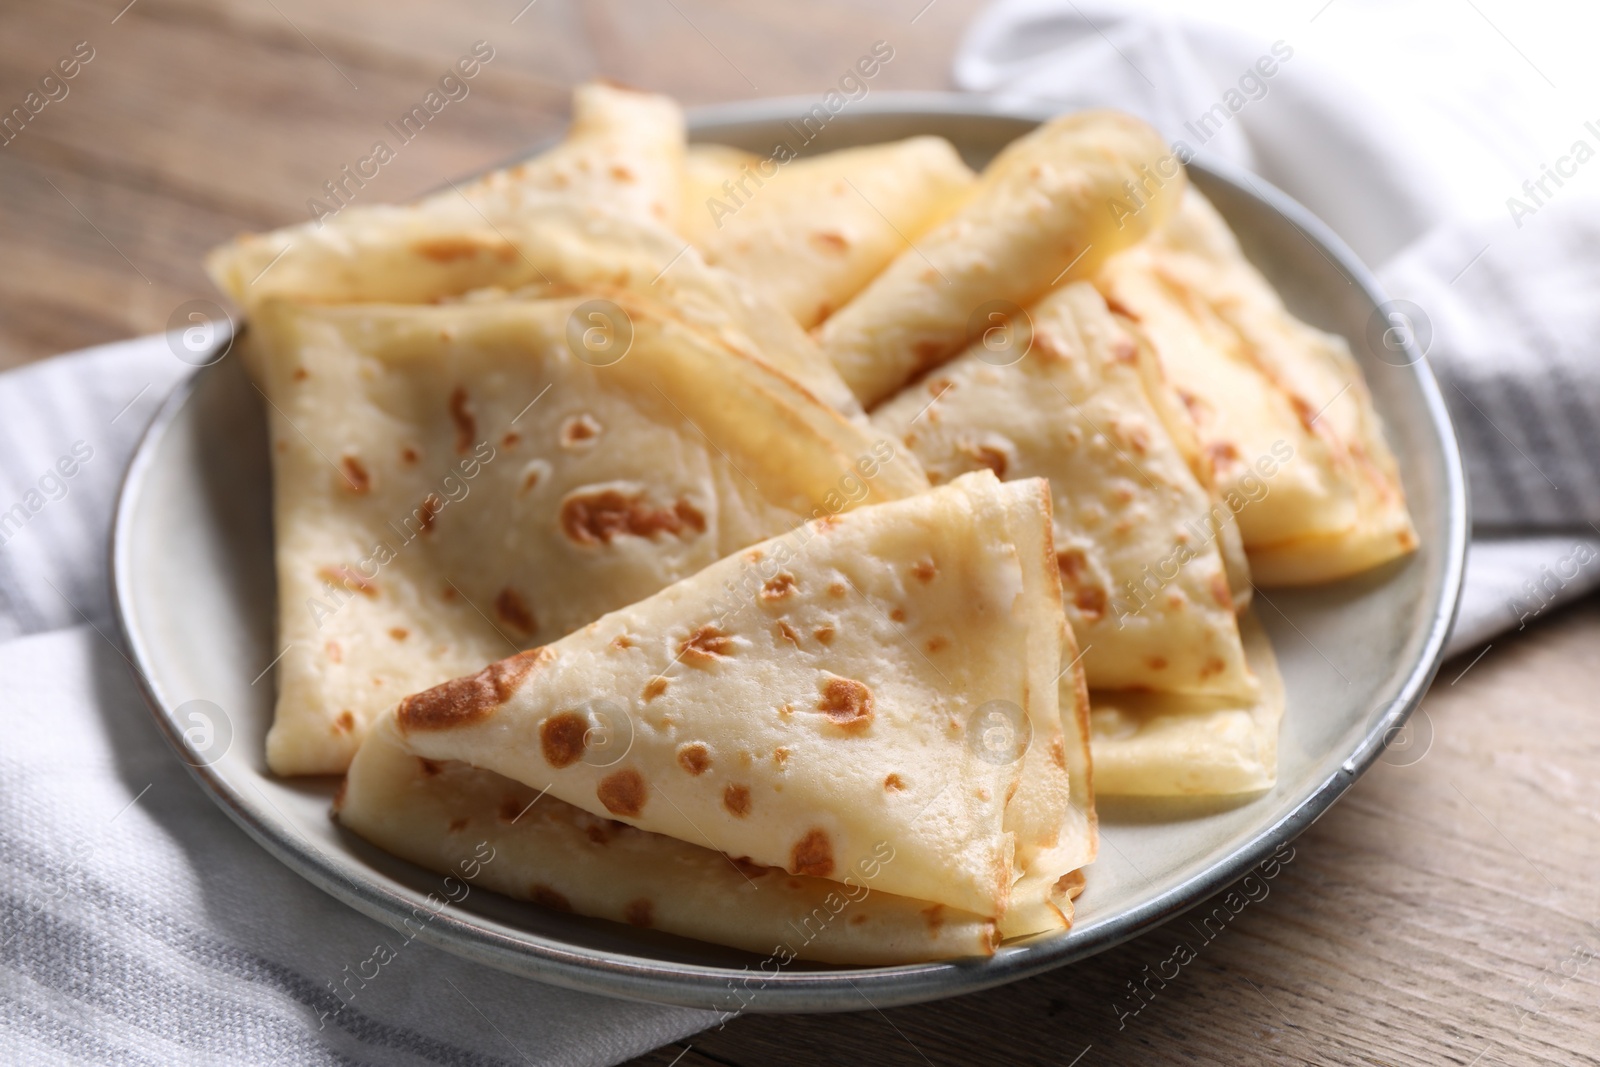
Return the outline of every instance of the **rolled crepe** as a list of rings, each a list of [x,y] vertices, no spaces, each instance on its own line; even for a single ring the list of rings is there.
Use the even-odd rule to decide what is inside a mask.
[[[837,151],[801,159],[711,154],[698,165],[703,202],[686,205],[684,230],[708,262],[744,279],[809,329],[840,308],[931,227],[949,214],[970,191],[975,177],[947,140],[925,135],[898,142]],[[734,168],[723,178],[712,168]]]
[[[591,82],[574,89],[574,120],[563,142],[530,161],[491,173],[468,184],[401,206],[353,204],[332,217],[263,234],[245,234],[209,254],[206,268],[216,284],[248,311],[267,299],[289,297],[337,302],[365,300],[425,300],[495,282],[484,278],[519,257],[502,231],[515,225],[529,207],[556,199],[667,227],[675,225],[681,201],[684,131],[681,109],[668,98]],[[388,251],[398,244],[414,253],[402,264]],[[382,254],[367,250],[375,242]]]
[[[998,305],[1029,306],[1057,283],[1091,276],[1103,261],[1158,228],[1175,211],[1186,180],[1181,165],[1157,132],[1135,118],[1110,111],[1086,111],[1057,118],[1008,146],[983,172],[964,207],[905,251],[818,330],[822,346],[860,400],[868,409],[919,374],[959,354],[988,327],[988,311]]]
[[[887,843],[896,854],[874,881],[884,891],[990,917],[1003,916],[1028,859],[1060,847],[1072,800],[1057,682],[1066,630],[1052,564],[1047,488],[1040,480],[1001,483],[984,471],[918,496],[811,522],[802,530],[743,551],[557,642],[401,701],[395,719],[406,747],[429,760],[457,760],[501,774],[590,812],[796,874],[837,879]],[[630,741],[591,750],[600,697],[613,703],[604,713],[627,726]]]
[[[373,717],[403,697],[523,648],[557,638],[753,542],[866,501],[899,499],[927,486],[914,460],[818,401],[794,381],[617,291],[617,327],[632,333],[621,359],[579,359],[587,297],[424,306],[363,305],[333,308],[274,302],[258,310],[254,331],[262,355],[273,453],[280,638],[278,713],[268,739],[268,764],[280,775],[342,772]]]
[[[1285,691],[1271,645],[1252,612],[1241,617],[1245,648],[1252,672],[1260,683],[1257,698],[1244,701],[1146,691],[1096,691],[1091,694],[1092,745],[1097,789],[1102,795],[1190,796],[1253,793],[1273,787],[1277,776],[1278,735],[1285,707]]]
[[[589,813],[503,776],[453,761],[435,763],[412,755],[399,740],[392,715],[379,721],[353,762],[336,808],[340,823],[388,851],[427,868],[459,877],[473,870],[472,884],[557,910],[646,927],[778,958],[867,966],[992,954],[1000,938],[994,920],[879,890],[876,875],[897,856],[888,845],[837,880],[788,873]],[[1069,916],[1072,904],[1063,892],[1055,902]]]
[[[1292,317],[1266,279],[1248,263],[1224,221],[1198,192],[1188,191],[1178,216],[1157,237],[1110,260],[1096,280],[1113,309],[1147,340],[1180,402],[1165,409],[1195,444],[1195,460],[1235,505],[1254,580],[1269,585],[1299,585],[1341,578],[1409,553],[1418,544],[1396,467],[1363,376],[1343,339],[1317,330]]]
[[[1241,645],[1224,546],[1237,543],[1233,513],[1197,482],[1146,393],[1138,363],[1140,352],[1092,286],[1082,281],[1057,290],[1031,309],[1031,343],[1014,364],[994,365],[994,355],[980,344],[877,408],[873,425],[907,444],[936,484],[984,467],[1005,478],[1048,477],[1053,499],[1054,538],[1069,619],[1081,648],[1090,687],[1134,687],[1252,699],[1256,691]]]

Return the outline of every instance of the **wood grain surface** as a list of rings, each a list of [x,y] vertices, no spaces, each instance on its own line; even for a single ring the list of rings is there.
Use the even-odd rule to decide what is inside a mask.
[[[1584,605],[1446,666],[1420,714],[1411,753],[1380,764],[1294,845],[1295,856],[1269,888],[1171,980],[1151,979],[1187,932],[1185,919],[1079,965],[980,995],[919,1007],[814,1017],[746,1017],[634,1061],[651,1067],[793,1063],[910,1065],[1359,1063],[1600,1064],[1600,732],[1600,608]],[[662,0],[478,0],[468,3],[284,0],[38,0],[0,7],[0,111],[10,111],[80,41],[95,52],[67,88],[0,149],[0,367],[161,329],[181,302],[214,295],[199,266],[204,250],[242,229],[261,229],[309,218],[306,201],[428,90],[446,67],[482,39],[496,50],[466,99],[453,103],[360,193],[369,202],[401,200],[512,155],[562,127],[571,84],[599,75],[674,94],[688,104],[822,90],[877,39],[897,50],[873,89],[947,87],[950,57],[977,0],[829,0],[800,4]]]

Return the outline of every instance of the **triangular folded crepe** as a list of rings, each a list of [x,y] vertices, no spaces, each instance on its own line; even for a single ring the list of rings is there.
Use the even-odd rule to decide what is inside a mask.
[[[552,908],[723,944],[786,961],[796,958],[839,964],[880,965],[992,954],[1000,937],[995,920],[883,892],[875,883],[884,865],[894,863],[897,855],[888,847],[833,879],[788,873],[589,813],[513,780],[454,761],[427,762],[406,750],[389,715],[370,733],[352,765],[336,809],[340,823],[388,851],[430,869],[454,874],[473,873],[472,884]],[[1072,911],[1069,897],[1061,892],[1051,905],[1062,910],[1053,926],[1060,929]]]
[[[837,151],[797,160],[789,150],[769,157],[753,157],[717,146],[691,147],[689,170],[701,202],[686,203],[679,229],[701,251],[707,262],[739,275],[809,329],[842,306],[933,225],[950,213],[970,190],[975,176],[943,138],[924,136],[891,143]]]
[[[559,641],[401,701],[395,718],[406,747],[429,760],[457,760],[504,775],[595,814],[798,874],[838,879],[887,845],[895,853],[873,882],[885,892],[991,917],[1005,916],[1014,885],[1036,858],[1061,851],[1072,820],[1067,744],[1056,688],[1064,644],[1070,648],[1050,546],[1049,497],[1041,480],[1001,483],[986,471],[914,497],[823,519],[722,560],[695,575]],[[600,751],[590,748],[602,712],[613,724]],[[1081,864],[1051,872],[1051,885]]]
[[[1240,616],[1245,648],[1252,672],[1259,681],[1259,696],[1247,701],[1146,691],[1096,691],[1091,694],[1092,745],[1097,791],[1104,795],[1190,796],[1250,793],[1268,789],[1276,782],[1278,735],[1285,707],[1285,693],[1271,645],[1252,612]]]
[[[991,325],[990,311],[1029,305],[1061,281],[1089,276],[1108,257],[1154,231],[1175,211],[1186,180],[1181,165],[1157,132],[1133,117],[1109,111],[1086,111],[1057,118],[1007,146],[983,172],[963,208],[904,251],[859,294],[818,328],[821,344],[861,402],[869,408],[919,374],[959,354]]]
[[[1196,461],[1212,468],[1219,491],[1240,505],[1239,522],[1255,579],[1264,584],[1304,584],[1343,577],[1410,552],[1417,543],[1394,458],[1386,443],[1368,388],[1343,339],[1311,328],[1291,315],[1265,278],[1249,264],[1222,218],[1198,192],[1189,190],[1175,219],[1152,239],[1110,260],[1096,279],[1110,303],[1148,341],[1181,403],[1167,407],[1196,444]]]
[[[262,234],[247,234],[209,254],[206,267],[216,284],[247,310],[275,296],[329,301],[420,301],[489,284],[518,258],[514,229],[529,207],[555,199],[669,227],[676,223],[681,196],[684,125],[680,108],[669,99],[592,82],[574,90],[574,121],[564,141],[543,155],[405,206],[351,204],[334,217]]]
[[[427,306],[371,305],[331,308],[272,302],[258,310],[254,326],[270,413],[281,634],[278,711],[268,742],[268,764],[281,775],[342,772],[371,720],[397,699],[516,651],[560,636],[757,540],[865,501],[897,499],[927,486],[915,461],[813,398],[793,381],[620,291],[614,301],[631,325],[631,345],[621,359],[601,366],[579,358],[587,297]]]
[[[876,409],[872,423],[910,448],[936,483],[983,467],[1007,478],[1048,477],[1054,502],[1055,542],[1069,619],[1081,648],[1089,686],[1142,688],[1249,698],[1256,693],[1240,641],[1223,546],[1235,540],[1232,512],[1199,485],[1147,397],[1134,342],[1117,323],[1092,285],[1082,281],[1057,290],[1031,309],[1032,345],[1017,362],[997,367],[980,344]]]

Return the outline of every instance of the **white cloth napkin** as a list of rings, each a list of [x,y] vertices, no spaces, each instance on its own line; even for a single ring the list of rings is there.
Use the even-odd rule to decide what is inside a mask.
[[[956,80],[964,89],[1042,99],[1070,107],[1113,106],[1139,114],[1198,153],[1249,168],[1298,199],[1330,225],[1377,274],[1427,352],[1454,418],[1468,467],[1475,531],[1465,599],[1450,649],[1472,650],[1600,584],[1600,236],[1600,66],[1593,58],[1600,8],[1542,0],[1302,0],[1211,0],[1203,6],[1178,0],[1002,0],[977,19],[955,62]]]
[[[617,1063],[718,1022],[715,1014],[620,1002],[517,979],[412,941],[343,1010],[327,984],[397,935],[316,889],[260,849],[203,794],[160,736],[116,645],[107,588],[106,547],[114,494],[138,436],[161,400],[191,367],[175,358],[163,336],[96,348],[0,376],[0,739],[0,1064],[595,1065]]]

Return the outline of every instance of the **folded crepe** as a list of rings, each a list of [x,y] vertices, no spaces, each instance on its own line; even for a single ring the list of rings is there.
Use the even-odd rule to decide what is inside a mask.
[[[1032,303],[1059,282],[1091,276],[1103,261],[1157,229],[1175,211],[1186,180],[1181,165],[1157,132],[1134,117],[1107,111],[1086,111],[1057,118],[1007,146],[985,169],[962,208],[900,254],[879,276],[819,328],[819,341],[853,391],[868,408],[904,386],[911,378],[959,354],[991,325],[991,313],[1004,315]]]
[[[843,305],[929,229],[956,208],[974,183],[974,175],[946,139],[923,136],[897,142],[842,150],[796,160],[790,151],[763,158],[718,146],[693,146],[689,151],[688,186],[700,201],[685,203],[680,230],[701,251],[707,262],[738,275],[788,312],[805,328],[813,327]]]
[[[588,812],[794,874],[838,880],[888,847],[894,854],[873,879],[874,889],[1004,921],[1017,884],[1034,893],[1069,893],[1074,872],[1092,852],[1092,828],[1073,807],[1067,735],[1056,687],[1064,651],[1071,653],[1051,548],[1048,489],[1039,479],[1002,483],[983,471],[921,495],[822,519],[719,561],[699,573],[558,641],[400,701],[395,713],[397,735],[411,753],[431,761],[457,760],[505,776]],[[1043,899],[1018,901],[1030,916],[1044,911]],[[606,744],[594,744],[604,715]]]
[[[1096,281],[1110,304],[1148,342],[1179,402],[1163,408],[1194,446],[1193,460],[1238,507],[1239,524],[1255,580],[1268,585],[1298,585],[1341,578],[1406,554],[1418,544],[1396,467],[1366,384],[1343,339],[1312,328],[1292,316],[1265,278],[1245,258],[1223,219],[1199,193],[1189,189],[1176,216],[1156,237],[1107,261]]]
[[[984,467],[1005,478],[1048,477],[1054,504],[1054,540],[1069,620],[1083,653],[1090,688],[1132,687],[1250,699],[1257,693],[1240,640],[1227,559],[1239,545],[1232,512],[1196,480],[1148,397],[1138,363],[1140,352],[1091,285],[1081,281],[1056,290],[1031,309],[1032,344],[1016,363],[995,366],[981,343],[875,409],[873,424],[911,449],[935,484]]]
[[[1276,782],[1278,735],[1285,707],[1285,691],[1271,646],[1252,611],[1240,617],[1245,649],[1252,672],[1259,682],[1259,693],[1252,701],[1141,690],[1092,692],[1090,697],[1095,786],[1100,795],[1192,796],[1252,793],[1270,788]]]
[[[508,778],[455,761],[433,762],[415,756],[400,741],[392,714],[380,720],[358,751],[335,809],[340,823],[380,847],[430,870],[458,875],[475,870],[472,884],[553,909],[655,929],[775,957],[783,964],[794,958],[837,964],[883,965],[992,954],[1001,936],[993,919],[883,892],[875,885],[878,872],[897,857],[888,845],[855,867],[828,878],[786,872],[592,814]],[[1062,911],[1055,928],[1064,927],[1071,915],[1071,901],[1063,891],[1051,903]]]
[[[362,305],[335,308],[271,301],[257,310],[254,324],[273,453],[280,640],[278,711],[268,741],[268,764],[280,775],[343,772],[372,719],[401,698],[523,648],[555,639],[753,542],[862,502],[898,499],[927,487],[915,460],[835,412],[791,379],[620,290],[611,295],[632,340],[597,360],[583,344],[589,296],[417,306]]]
[[[668,227],[676,224],[681,200],[685,124],[679,106],[668,98],[592,82],[574,89],[574,120],[563,142],[540,156],[407,205],[350,205],[332,217],[263,234],[246,234],[209,254],[206,268],[217,285],[248,311],[269,298],[294,297],[332,302],[421,301],[494,283],[508,269],[517,270],[528,243],[516,239],[515,226],[529,208],[553,199]]]

